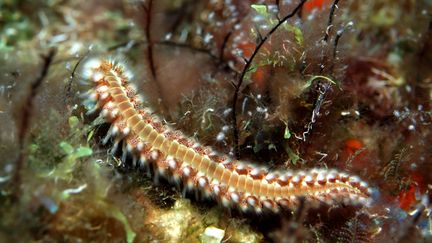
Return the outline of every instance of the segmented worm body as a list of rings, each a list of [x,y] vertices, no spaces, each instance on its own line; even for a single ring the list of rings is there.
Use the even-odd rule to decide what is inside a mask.
[[[251,209],[259,212],[264,208],[277,212],[282,207],[293,209],[299,204],[300,198],[304,198],[305,202],[314,205],[339,203],[367,205],[370,201],[370,193],[367,184],[356,177],[335,170],[315,169],[307,171],[278,171],[270,172],[265,168],[260,168],[245,162],[238,161],[216,152],[211,148],[202,146],[192,139],[165,125],[146,108],[142,107],[141,101],[132,85],[128,73],[123,66],[109,61],[95,60],[88,60],[84,68],[84,75],[93,82],[93,87],[88,93],[88,98],[96,103],[95,109],[100,110],[103,117],[112,124],[107,138],[114,137],[117,144],[122,139],[125,146],[124,150],[129,152],[139,159],[139,164],[146,165],[152,163],[157,172],[167,176],[177,182],[182,181],[187,188],[199,190],[209,196],[213,196],[226,207],[233,206],[245,211]]]

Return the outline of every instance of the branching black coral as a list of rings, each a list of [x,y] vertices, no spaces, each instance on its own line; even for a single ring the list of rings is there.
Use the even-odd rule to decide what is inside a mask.
[[[280,19],[276,25],[263,37],[259,41],[259,42],[251,56],[247,61],[241,73],[238,82],[234,86],[235,90],[234,91],[232,106],[232,113],[234,145],[235,154],[238,159],[240,157],[239,144],[239,133],[237,125],[237,102],[242,84],[244,80],[246,74],[249,70],[254,59],[261,49],[266,42],[277,29],[288,20],[294,16],[300,10],[301,10],[304,4],[308,0],[302,0],[291,13]]]

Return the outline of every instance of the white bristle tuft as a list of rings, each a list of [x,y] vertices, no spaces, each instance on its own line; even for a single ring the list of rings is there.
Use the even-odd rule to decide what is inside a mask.
[[[144,148],[144,143],[142,142],[138,142],[137,147],[137,149],[138,151],[142,151]]]
[[[220,189],[219,185],[216,184],[212,186],[213,192],[217,195],[219,195],[220,191]]]
[[[230,202],[226,197],[222,197],[221,200],[222,205],[225,207],[229,207],[230,206]]]
[[[106,92],[102,93],[100,95],[100,100],[104,100],[108,98],[109,96],[110,95]]]
[[[201,177],[198,179],[198,184],[201,188],[205,188],[207,185],[207,180],[206,182],[205,178]]]
[[[317,179],[317,181],[321,182],[326,180],[326,178],[324,174],[325,173],[319,172],[316,179]]]
[[[104,78],[104,74],[101,72],[95,72],[95,74],[94,72],[92,76],[91,74],[91,79],[93,82],[97,82],[103,79]]]
[[[250,206],[255,207],[256,205],[256,200],[253,198],[252,197],[248,197],[246,200],[246,201]]]
[[[189,177],[191,173],[191,169],[187,166],[183,168],[182,169],[183,174],[185,177]]]
[[[151,159],[156,161],[159,157],[159,155],[158,151],[154,150],[153,149],[150,153],[150,155]]]
[[[232,200],[234,203],[238,203],[240,200],[240,198],[238,194],[234,192],[233,191],[230,195]]]
[[[130,128],[129,127],[125,127],[122,131],[122,133],[125,137],[126,136],[130,133]]]
[[[98,94],[96,92],[92,92],[91,94],[90,92],[88,99],[94,102],[98,100]]]
[[[102,62],[100,59],[94,58],[92,59],[90,59],[84,63],[83,68],[83,77],[86,79],[90,79],[95,72],[95,70],[99,68],[101,66]]]
[[[167,158],[168,164],[169,164],[169,168],[172,170],[175,170],[177,168],[177,164],[175,160],[173,159],[175,158],[169,157],[171,158]]]

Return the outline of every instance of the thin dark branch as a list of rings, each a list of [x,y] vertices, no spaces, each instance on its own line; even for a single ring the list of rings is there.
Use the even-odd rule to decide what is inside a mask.
[[[251,57],[246,64],[242,71],[238,84],[236,86],[238,90],[241,86],[244,80],[245,75],[247,72],[255,57],[259,52],[262,47],[271,35],[283,24],[289,19],[294,16],[307,0],[302,0],[299,4],[293,11],[278,22],[261,40],[256,48],[253,53]]]
[[[154,4],[153,0],[148,0],[148,2],[146,5],[142,4],[142,7],[145,12],[146,16],[145,26],[145,30],[144,30],[147,42],[147,58],[152,80],[155,84],[160,98],[161,96],[161,110],[163,114],[164,112],[166,117],[170,115],[166,112],[169,110],[168,107],[164,101],[163,97],[162,88],[161,84],[158,81],[154,56],[154,44],[152,36],[152,22],[153,4]]]
[[[339,0],[335,0],[332,5],[330,11],[327,26],[323,40],[326,43],[328,43],[330,35],[330,32],[333,26],[333,20],[335,11],[339,2]],[[322,73],[324,71],[325,65],[324,63],[326,59],[326,57],[324,53],[324,48],[323,47],[322,56],[320,67],[320,73]]]
[[[275,0],[275,4],[277,9],[277,12],[276,17],[279,22],[280,20],[279,16],[280,10],[280,1],[279,0]]]
[[[158,45],[162,46],[166,46],[178,48],[183,48],[188,49],[194,52],[202,53],[207,55],[214,60],[215,64],[223,65],[223,66],[231,69],[231,71],[235,72],[230,66],[225,64],[224,62],[220,63],[220,57],[217,56],[212,53],[209,49],[196,47],[190,45],[186,43],[181,43],[168,40],[164,40],[166,41],[157,42],[153,42],[153,45],[157,46]],[[108,51],[113,51],[119,48],[127,47],[129,49],[137,46],[143,44],[147,45],[147,41],[143,40],[131,40],[133,41],[129,41],[117,44],[108,48]]]
[[[324,40],[326,42],[328,41],[330,29],[332,28],[333,22],[334,13],[337,7],[339,0],[335,0],[332,5],[330,11],[327,27],[327,29],[325,33]]]
[[[40,86],[47,75],[52,62],[54,57],[56,53],[56,49],[51,49],[48,54],[42,57],[44,62],[41,72],[34,82],[33,81],[30,87],[30,92],[21,110],[21,115],[18,130],[18,137],[19,149],[20,153],[15,163],[15,169],[13,177],[11,181],[13,187],[14,187],[12,199],[17,200],[20,194],[21,180],[21,171],[24,165],[25,159],[27,155],[25,147],[26,141],[26,137],[29,126],[31,119],[33,107],[33,101],[37,93]]]
[[[75,77],[76,73],[78,67],[82,61],[88,54],[88,51],[87,53],[79,58],[73,69],[71,74],[67,85],[66,86],[66,98],[68,98],[68,100],[71,96],[72,84]],[[66,100],[65,101],[66,103]]]
[[[147,41],[147,52],[150,69],[152,76],[153,80],[156,80],[156,72],[154,60],[153,51],[153,42],[151,34],[152,32],[151,28],[152,26],[152,14],[153,0],[148,0],[148,4],[147,5],[144,9],[146,12],[146,19],[145,34]]]
[[[216,55],[212,54],[210,50],[203,48],[194,47],[188,44],[175,42],[169,41],[161,41],[163,42],[154,43],[158,45],[163,45],[167,46],[183,48],[189,49],[193,51],[206,54],[212,58],[216,60],[218,60],[218,58]]]
[[[224,38],[219,54],[219,65],[222,65],[224,60],[224,57],[226,46],[231,36],[234,31],[235,26],[239,24],[241,20],[237,19],[231,26],[231,28],[227,35]]]
[[[332,64],[330,68],[330,71],[333,72],[336,60],[337,53],[337,49],[340,38],[341,38],[344,31],[338,31],[338,33],[336,35],[333,46],[333,60]]]
[[[334,67],[336,62],[337,52],[337,50],[340,38],[341,38],[344,33],[346,29],[352,26],[352,22],[350,22],[344,26],[336,32],[336,36],[334,40],[333,49],[333,60],[332,65],[330,69],[333,72]]]
[[[239,137],[237,125],[237,117],[236,106],[241,87],[244,80],[245,76],[249,69],[255,57],[259,52],[262,47],[273,33],[283,24],[292,17],[301,9],[303,5],[307,0],[301,0],[301,1],[292,12],[280,20],[278,22],[260,41],[249,60],[246,63],[241,73],[239,80],[237,84],[235,84],[235,89],[233,97],[232,108],[232,115],[234,139],[234,148],[235,154],[238,160],[240,158],[239,145]]]
[[[224,37],[221,47],[219,51],[219,59],[218,63],[217,63],[219,67],[224,67],[225,69],[229,69],[234,72],[237,73],[237,71],[233,70],[228,64],[224,62],[225,55],[225,51],[228,43],[233,33],[235,28],[241,21],[239,18],[236,18],[235,22],[231,24],[230,29],[226,35]]]
[[[306,136],[310,133],[317,118],[320,113],[321,106],[325,100],[325,96],[331,86],[328,82],[320,85],[319,95],[316,101],[314,111],[313,109],[312,114],[311,121],[307,125],[307,129],[303,133],[302,137],[296,137],[306,142]],[[333,26],[333,20],[335,11],[340,0],[334,0],[330,10],[326,31],[322,41],[327,44],[329,42],[330,32]],[[326,54],[326,48],[322,48],[321,57],[320,69],[319,73],[321,74],[324,70],[327,57]],[[333,59],[335,59],[337,46],[340,36],[336,36],[333,52]],[[330,69],[333,70],[334,66],[334,60]],[[338,33],[339,35],[339,30]]]
[[[231,30],[224,38],[220,51],[219,58],[219,63],[223,63],[225,50],[226,49],[226,45],[229,40],[230,36],[231,38],[232,32]]]
[[[253,25],[257,34],[257,42],[261,42],[263,39],[263,37],[260,31],[259,30],[259,25],[258,27],[257,23],[254,23]]]
[[[333,58],[335,61],[337,54],[337,48],[339,41],[339,40],[342,36],[344,32],[344,29],[341,30],[343,31],[338,31],[338,33],[337,33],[335,38],[333,48],[334,46],[333,53]]]

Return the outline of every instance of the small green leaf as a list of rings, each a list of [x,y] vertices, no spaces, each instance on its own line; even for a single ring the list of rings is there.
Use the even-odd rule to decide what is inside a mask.
[[[92,155],[92,151],[93,152],[91,148],[87,147],[80,147],[76,150],[75,154],[76,158],[86,157]]]
[[[73,153],[74,152],[74,148],[69,143],[62,141],[59,145],[65,153],[65,154],[69,155]]]
[[[291,161],[295,166],[297,162],[300,158],[298,154],[293,151],[290,147],[286,146],[286,148],[285,148]]]
[[[78,125],[79,121],[79,120],[76,116],[72,116],[70,117],[69,117],[68,121],[70,128],[74,128]]]
[[[288,31],[293,33],[297,44],[300,44],[298,45],[303,46],[304,40],[303,34],[300,28],[296,27],[296,26],[285,23],[284,26],[286,29]]]
[[[294,30],[293,30],[295,37],[297,43],[301,46],[303,46],[304,41],[303,34],[300,28],[294,27]]]
[[[36,144],[31,144],[29,147],[29,153],[31,154],[36,152],[39,148],[40,147]]]
[[[268,146],[268,150],[273,150],[277,151],[276,145],[272,143],[271,142]]]
[[[111,215],[122,223],[126,232],[126,240],[128,243],[132,243],[134,240],[136,236],[136,234],[131,227],[126,217],[117,207],[112,206],[111,205],[110,210]]]
[[[252,4],[251,7],[259,14],[265,17],[267,17],[268,13],[267,15],[267,7],[266,5],[256,4]]]
[[[285,130],[284,135],[284,139],[289,139],[291,137],[291,133],[287,124]]]
[[[87,138],[87,143],[93,138],[94,134],[94,130],[91,130],[88,135]]]

